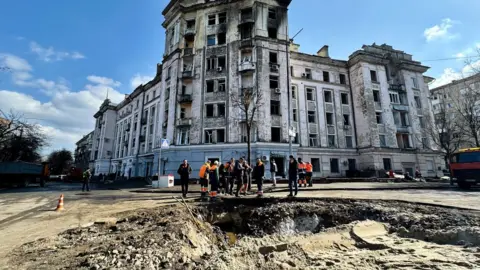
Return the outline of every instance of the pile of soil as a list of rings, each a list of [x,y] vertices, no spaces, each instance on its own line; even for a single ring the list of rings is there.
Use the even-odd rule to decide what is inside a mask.
[[[454,209],[397,202],[330,199],[305,202],[279,201],[261,205],[240,205],[236,203],[220,202],[213,205],[192,205],[193,216],[184,205],[179,205],[124,213],[117,217],[117,222],[108,222],[87,227],[68,230],[54,238],[41,240],[26,244],[12,252],[10,266],[15,269],[297,269],[469,269],[480,266],[480,216],[472,212]]]

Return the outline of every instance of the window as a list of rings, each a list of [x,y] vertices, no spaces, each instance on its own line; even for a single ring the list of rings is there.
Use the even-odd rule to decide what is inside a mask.
[[[209,93],[215,92],[214,91],[214,81],[212,80],[210,80],[206,82],[207,86],[206,92]]]
[[[309,146],[312,147],[316,147],[320,146],[318,144],[318,135],[316,134],[309,134]]]
[[[316,112],[314,111],[308,111],[308,122],[311,123],[316,123]]]
[[[272,142],[280,142],[281,140],[281,129],[278,127],[272,127],[271,130]]]
[[[218,42],[217,45],[222,45],[226,44],[226,33],[219,33],[217,37],[218,38]]]
[[[334,147],[336,146],[335,139],[335,135],[328,135],[328,147]]]
[[[346,136],[345,139],[346,143],[346,147],[349,148],[353,148],[353,137],[351,136]]]
[[[296,99],[297,98],[297,94],[296,87],[294,86],[292,86],[291,91],[292,99]]]
[[[380,112],[376,112],[376,120],[377,124],[382,124],[383,122],[382,117],[382,113]]]
[[[219,24],[223,24],[226,23],[227,17],[227,16],[226,12],[223,12],[218,14],[218,18]]]
[[[377,72],[373,70],[370,70],[370,75],[372,83],[373,82],[378,82],[377,77]]]
[[[415,96],[414,99],[415,103],[417,108],[422,108],[421,100],[419,96]]]
[[[377,90],[373,90],[373,96],[374,102],[380,102],[380,92]]]
[[[384,170],[389,171],[392,169],[391,163],[391,159],[387,158],[383,158],[383,160]]]
[[[293,109],[292,112],[292,117],[294,122],[297,122],[298,121],[297,110],[298,109]]]
[[[135,121],[133,129],[135,132],[137,129],[137,124]]]
[[[312,158],[311,161],[312,167],[312,171],[314,172],[318,172],[322,171],[320,169],[320,159],[318,158]]]
[[[427,160],[426,163],[427,167],[427,171],[430,172],[434,172],[434,162],[431,160]]]
[[[347,105],[349,104],[348,95],[347,93],[341,93],[341,102],[343,105]]]
[[[273,8],[268,8],[268,18],[274,20],[276,20],[277,16],[276,18],[276,10]]]
[[[413,87],[414,88],[418,89],[419,88],[417,78],[413,77],[410,79],[412,79]]]
[[[224,117],[225,115],[225,104],[223,103],[219,103],[221,104],[217,104],[217,113],[218,115],[216,116],[220,117]]]
[[[327,125],[334,125],[333,113],[326,113],[326,119]]]
[[[177,145],[188,145],[189,143],[189,131],[185,129],[181,129],[183,130],[179,130],[177,137]]]
[[[214,142],[213,139],[213,131],[211,130],[205,130],[204,139],[204,143],[209,144],[209,143],[213,143]]]
[[[269,62],[272,64],[276,64],[278,63],[277,60],[278,62],[277,57],[277,53],[275,52],[269,52]]]
[[[420,126],[421,128],[425,128],[425,124],[424,119],[423,117],[418,117]]]
[[[428,138],[424,137],[423,139],[422,137],[422,146],[424,149],[428,149],[429,147]]]
[[[305,71],[305,77],[308,79],[312,79],[312,70],[308,68],[306,68]]]
[[[340,76],[339,74],[340,84],[346,85],[346,75],[344,74],[340,74]]]
[[[268,28],[268,37],[273,39],[277,39],[277,28]]]
[[[171,71],[172,67],[168,67],[167,72],[167,77],[166,78],[167,80],[171,78]]]
[[[278,80],[278,76],[270,76],[270,89],[275,89],[279,88]]]
[[[280,103],[279,101],[271,100],[270,111],[272,116],[273,115],[280,115]]]
[[[350,119],[348,114],[344,114],[343,116],[344,126],[350,126]]]
[[[186,108],[180,108],[180,118],[182,119],[186,118]]]
[[[206,117],[214,117],[214,105],[212,104],[207,104],[206,106],[205,104],[206,112]]]
[[[217,137],[216,140],[217,143],[224,143],[225,141],[225,130],[223,129],[218,129],[216,132]]]
[[[215,69],[215,66],[216,58],[207,58],[207,70],[211,70]]]
[[[216,39],[215,35],[208,35],[207,38],[207,46],[212,46],[216,45]]]
[[[149,131],[150,136],[152,134],[153,134],[154,129],[154,125],[152,124],[150,124]]]
[[[380,147],[384,147],[388,146],[386,144],[386,139],[385,135],[379,135]]]
[[[218,57],[218,66],[216,67],[225,68],[226,66],[226,60],[225,56],[220,56],[222,57]]]
[[[396,93],[389,93],[390,101],[391,103],[395,104],[399,104],[400,102],[399,95]]]
[[[310,101],[315,101],[314,89],[310,88],[307,88],[306,91],[307,100]]]
[[[215,25],[216,23],[216,15],[214,14],[212,15],[208,15],[208,25]]]
[[[333,159],[330,159],[330,169],[331,173],[339,173],[339,160],[335,158],[331,158]]]
[[[332,92],[330,91],[325,91],[324,94],[324,101],[327,103],[332,103],[333,101],[332,96]]]
[[[218,92],[225,92],[225,79],[219,79],[218,82]]]
[[[298,131],[295,135],[295,137],[293,139],[293,143],[298,144],[299,142],[299,136]]]
[[[323,81],[326,82],[330,82],[329,76],[329,72],[327,71],[323,71]]]

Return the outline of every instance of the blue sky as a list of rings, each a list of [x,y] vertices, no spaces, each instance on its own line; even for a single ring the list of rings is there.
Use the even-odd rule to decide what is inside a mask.
[[[6,111],[13,109],[43,126],[54,142],[50,148],[74,148],[74,142],[93,128],[93,114],[105,96],[108,88],[110,98],[120,99],[123,93],[129,93],[134,86],[154,76],[156,64],[162,60],[164,44],[164,35],[162,11],[168,0],[129,0],[75,1],[55,0],[43,1],[17,0],[3,2],[0,14],[3,22],[0,28],[0,64],[10,66],[12,71],[0,73],[0,109]],[[304,28],[294,41],[301,45],[301,51],[314,54],[322,45],[329,44],[331,58],[345,59],[364,44],[387,43],[414,56],[416,60],[430,60],[475,55],[475,47],[480,47],[479,20],[480,0],[408,0],[400,1],[370,0],[365,1],[349,0],[328,1],[314,0],[293,0],[289,12],[289,25],[291,35]],[[427,74],[438,79],[436,85],[461,77],[464,59],[423,62],[432,68]]]

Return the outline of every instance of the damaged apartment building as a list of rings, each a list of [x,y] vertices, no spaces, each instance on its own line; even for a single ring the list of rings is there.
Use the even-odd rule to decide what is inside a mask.
[[[163,11],[166,34],[164,57],[158,79],[154,82],[156,111],[143,112],[135,109],[136,99],[146,93],[137,96],[133,93],[120,105],[116,105],[116,119],[110,132],[116,139],[112,144],[110,161],[103,156],[105,163],[96,174],[115,171],[130,176],[154,175],[161,164],[161,174],[175,173],[183,159],[187,159],[196,172],[206,160],[225,162],[233,157],[247,156],[246,127],[241,110],[233,104],[232,97],[250,89],[261,92],[262,102],[255,115],[251,136],[252,158],[261,158],[269,166],[272,159],[276,160],[280,175],[287,171],[288,165],[290,130],[297,134],[292,139],[292,154],[312,163],[315,177],[345,177],[348,171],[369,170],[378,175],[389,169],[413,173],[417,166],[425,176],[440,176],[443,164],[441,156],[435,152],[426,133],[422,132],[423,122],[431,112],[428,96],[428,79],[422,75],[429,69],[413,60],[412,56],[387,45],[375,45],[365,46],[351,55],[347,61],[330,58],[328,46],[323,46],[315,56],[299,52],[299,45],[292,44],[288,36],[288,6],[292,0],[211,0],[172,0]],[[146,137],[131,131],[143,132],[141,123],[146,115],[148,124],[150,114],[154,122],[153,128],[147,126]],[[112,108],[104,104],[97,115],[97,124]],[[158,137],[170,140],[170,149],[159,149]],[[154,145],[150,148],[148,132],[153,132]],[[120,117],[122,109],[129,116]],[[141,159],[140,151],[146,151]]]

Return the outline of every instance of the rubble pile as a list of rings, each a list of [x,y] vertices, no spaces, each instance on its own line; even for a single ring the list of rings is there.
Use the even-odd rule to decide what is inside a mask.
[[[12,253],[11,265],[19,269],[300,269],[402,269],[423,268],[446,269],[469,269],[480,266],[480,217],[475,213],[453,209],[413,204],[378,201],[364,201],[330,199],[305,202],[288,201],[257,206],[222,204],[192,206],[193,214],[182,205],[125,213],[117,217],[116,222],[102,222],[88,227],[71,229],[51,239],[44,239],[24,245]]]

